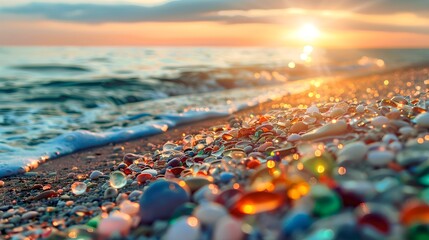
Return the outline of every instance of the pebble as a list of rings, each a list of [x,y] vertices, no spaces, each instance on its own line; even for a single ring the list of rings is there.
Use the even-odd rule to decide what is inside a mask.
[[[107,188],[104,192],[104,199],[109,199],[116,198],[118,194],[118,190],[116,188],[111,187]]]
[[[104,175],[101,171],[95,170],[96,171],[92,171],[89,178],[92,180],[96,180],[97,179],[101,176]]]
[[[5,186],[5,182],[1,180],[0,181],[0,187],[4,187]]]
[[[223,217],[227,215],[228,215],[228,213],[225,208],[221,205],[216,203],[210,202],[205,202],[207,203],[203,203],[196,208],[194,212],[194,216],[203,224],[210,226],[215,224]]]
[[[31,211],[27,212],[22,215],[22,219],[31,219],[36,217],[40,214],[36,211]]]
[[[104,238],[107,238],[114,235],[115,234],[119,234],[120,236],[124,236],[128,235],[129,232],[131,227],[132,221],[129,215],[128,215],[124,213],[116,212],[111,215],[101,220],[97,228],[97,233]]]
[[[233,217],[227,215],[218,220],[213,233],[213,240],[239,240],[243,239],[244,235],[243,231],[242,230],[242,221]]]
[[[313,140],[320,138],[331,136],[339,135],[343,134],[347,132],[347,124],[344,120],[340,120],[338,121],[329,123],[323,126],[303,135],[302,136],[302,140],[306,141]]]
[[[175,221],[168,229],[164,237],[164,240],[196,240],[200,239],[201,235],[201,229],[200,224],[197,218],[193,217],[183,216]]]
[[[126,176],[123,172],[119,171],[115,171],[111,173],[110,172],[109,180],[110,186],[118,189],[123,187],[127,184],[127,180]]]
[[[368,154],[367,158],[367,162],[371,164],[373,166],[384,166],[388,164],[390,162],[394,160],[395,154],[391,151],[385,150],[387,151],[370,151]]]
[[[356,142],[350,143],[346,145],[340,150],[338,151],[337,155],[338,159],[337,160],[340,164],[348,161],[356,163],[364,159],[367,153],[368,149],[367,145],[363,142],[362,141],[358,141]]]
[[[128,200],[124,200],[119,206],[121,212],[127,214],[132,217],[133,216],[137,215],[139,211],[139,207],[140,207],[138,203],[135,203]]]
[[[429,128],[429,113],[427,112],[423,113],[422,113],[417,116],[414,120],[417,126],[420,127],[425,128]]]
[[[190,200],[190,195],[182,186],[175,182],[164,180],[158,180],[151,183],[147,189],[143,193],[140,199],[140,215],[142,224],[149,224],[157,220],[165,220],[169,218],[173,213],[176,208]],[[183,181],[183,187],[185,184]]]
[[[78,195],[80,195],[86,192],[87,188],[87,184],[86,184],[83,182],[74,182],[71,186],[71,190],[73,194]]]
[[[301,140],[301,135],[293,133],[293,134],[290,135],[287,139],[288,142],[295,142]]]
[[[371,122],[371,124],[375,127],[380,128],[387,124],[389,121],[389,119],[387,117],[383,116],[378,116],[374,118],[373,118]]]

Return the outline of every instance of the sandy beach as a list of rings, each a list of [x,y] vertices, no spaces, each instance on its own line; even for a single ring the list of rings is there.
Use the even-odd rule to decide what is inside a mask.
[[[25,174],[1,179],[5,183],[0,189],[0,231],[5,239],[9,239],[13,236],[30,236],[35,238],[51,236],[51,239],[60,239],[70,233],[70,227],[84,224],[106,211],[112,211],[123,199],[138,200],[127,196],[138,190],[147,190],[147,183],[137,184],[137,174],[131,172],[128,178],[132,183],[117,189],[113,197],[106,197],[106,182],[111,171],[124,171],[122,160],[127,153],[154,155],[167,141],[182,145],[184,136],[210,132],[213,126],[226,126],[234,128],[236,122],[247,122],[256,118],[260,120],[286,110],[302,114],[315,105],[322,109],[341,103],[348,105],[348,110],[328,119],[336,120],[332,123],[346,121],[349,129],[353,123],[349,121],[353,115],[360,111],[359,106],[381,106],[392,107],[391,99],[399,95],[408,96],[413,100],[424,100],[427,96],[427,82],[429,78],[429,66],[418,66],[367,76],[326,83],[316,80],[312,82],[313,87],[308,91],[295,95],[285,96],[280,100],[263,104],[257,107],[245,110],[226,118],[221,118],[184,125],[161,134],[119,144],[90,149],[48,161],[33,171]],[[375,142],[383,142],[382,137],[389,132],[391,137],[397,135],[400,150],[409,140],[425,138],[428,129],[420,128],[418,132],[399,136],[398,129],[376,132],[377,126],[375,122],[371,128],[362,127],[362,132],[346,130],[342,133],[333,135],[346,137],[353,132],[362,141],[369,145]],[[289,130],[283,141],[295,149],[314,140],[307,133],[316,128],[305,125],[302,129]],[[160,233],[146,225],[125,230],[130,233],[121,237],[133,239],[139,236],[155,236]],[[372,225],[377,230],[375,235],[388,239],[402,239],[394,234],[405,234],[403,228],[393,228],[388,231],[378,225]],[[257,221],[252,215],[263,217],[265,211],[242,209],[238,214],[232,210],[231,214],[240,217],[241,221]],[[385,165],[375,165],[377,169],[384,169],[400,173],[405,167],[394,161]],[[70,189],[73,183],[83,181],[87,183],[86,194],[73,194]],[[156,178],[167,178],[163,165],[156,165],[151,167],[159,172],[149,182],[153,182]],[[406,117],[413,118],[427,109],[412,108],[407,116],[401,116],[408,125]],[[324,178],[316,174],[317,181],[326,185],[335,184],[334,176]],[[275,209],[281,208],[270,216],[271,206],[267,209],[270,219],[282,212],[289,211],[281,205],[286,202],[281,202]],[[234,182],[222,182],[215,181],[220,189],[235,188]],[[294,155],[287,154],[276,165],[285,167]],[[268,154],[265,159],[257,158],[258,165],[271,164],[273,158]],[[236,177],[235,184],[250,185],[248,177]],[[97,169],[105,175],[90,181],[90,174]],[[196,186],[188,184],[192,192],[209,183],[204,181]],[[389,116],[388,111],[382,114],[392,118],[383,124],[401,118],[394,113]],[[81,229],[76,233],[90,235],[93,233]],[[334,171],[345,171],[337,160],[336,165],[341,167]],[[300,118],[293,121],[293,125],[305,119]],[[276,197],[276,190],[266,191]],[[393,204],[399,212],[403,206]],[[316,170],[320,173],[326,171],[320,167]],[[295,201],[295,195],[287,201]],[[246,210],[252,212],[247,218]],[[265,142],[256,144],[261,147]],[[243,188],[244,193],[251,191]],[[374,119],[368,119],[368,125]],[[298,139],[289,139],[292,135]],[[306,132],[310,139],[306,140]],[[418,184],[414,190],[420,189]],[[368,225],[374,224],[368,220]],[[352,170],[353,164],[347,171]],[[222,136],[226,142],[227,137]],[[325,145],[324,151],[328,151]]]

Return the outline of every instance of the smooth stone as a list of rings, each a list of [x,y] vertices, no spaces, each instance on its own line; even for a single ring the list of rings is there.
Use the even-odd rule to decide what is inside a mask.
[[[302,233],[304,232],[310,227],[314,220],[313,219],[309,213],[302,211],[292,211],[292,212],[288,214],[284,217],[282,221],[281,236],[285,238],[288,238],[292,236],[297,233]]]
[[[0,180],[0,187],[4,187],[5,183],[4,181]]]
[[[273,146],[273,143],[271,142],[267,142],[263,143],[263,144],[259,146],[257,150],[260,152],[265,152],[267,148]]]
[[[125,213],[132,217],[133,216],[137,215],[139,211],[139,204],[137,203],[132,202],[128,200],[124,200],[119,206],[120,210],[120,212]]]
[[[377,116],[372,119],[371,124],[375,127],[381,128],[382,127],[389,122],[389,119],[387,117],[383,116]]]
[[[107,199],[116,198],[118,194],[118,190],[116,188],[110,187],[106,189],[104,193],[104,199]]]
[[[306,111],[306,114],[320,113],[319,108],[315,105],[311,105],[313,106],[308,107]]]
[[[195,192],[196,191],[202,187],[211,183],[211,182],[212,181],[205,177],[190,177],[184,180],[184,181],[191,191],[191,192]]]
[[[166,220],[170,218],[176,208],[189,201],[190,199],[190,195],[182,186],[175,182],[166,180],[158,180],[151,183],[148,187],[143,193],[140,199],[140,215],[142,224],[149,224],[157,220]]]
[[[202,187],[193,194],[193,197],[192,197],[195,202],[200,203],[208,201],[214,201],[220,193],[219,187],[217,185],[213,184],[209,184]]]
[[[411,136],[415,134],[416,132],[417,131],[413,128],[409,126],[403,126],[405,127],[401,127],[398,131],[401,135],[407,136]]]
[[[396,135],[392,134],[389,133],[389,134],[384,135],[382,139],[382,141],[386,144],[392,143],[393,142],[398,141],[398,139]]]
[[[90,176],[89,176],[91,180],[95,180],[99,178],[100,176],[105,175],[100,171],[96,170],[92,172],[91,172]]]
[[[288,142],[295,142],[301,140],[301,135],[294,133],[290,135],[287,139]]]
[[[202,224],[204,224],[208,226],[216,224],[219,220],[220,219],[225,216],[229,214],[228,213],[225,208],[221,205],[217,203],[209,202],[207,202],[200,205],[196,208],[194,212],[194,216],[198,218]]]
[[[109,182],[111,187],[116,188],[120,188],[124,187],[127,183],[127,179],[125,174],[123,172],[119,171],[115,171],[111,173],[110,172],[109,178],[110,176]]]
[[[338,163],[346,162],[347,161],[354,162],[358,162],[364,159],[366,154],[367,154],[368,148],[368,147],[365,143],[361,141],[357,141],[346,145],[340,150],[339,150],[337,154],[338,160],[337,158]]]
[[[146,174],[144,173],[150,174],[154,177],[155,177],[159,174],[158,173],[155,169],[147,169],[145,170],[144,170],[140,173],[142,174]]]
[[[339,135],[343,134],[347,132],[347,124],[344,120],[340,120],[333,123],[329,123],[323,126],[303,135],[302,136],[302,140],[307,141],[316,139],[324,137]]]
[[[215,226],[213,236],[213,240],[239,240],[243,239],[244,235],[243,231],[242,230],[242,221],[238,219],[232,217],[228,215],[225,216],[219,220]]]
[[[358,105],[356,108],[356,112],[361,113],[363,113],[365,110],[365,106],[363,105]]]
[[[163,238],[163,240],[196,240],[200,239],[202,232],[201,234],[200,224],[197,218],[193,217],[183,216],[176,220],[168,229],[166,233]]]
[[[390,162],[394,160],[395,154],[391,151],[385,150],[387,151],[370,151],[367,156],[367,161],[373,166],[384,166],[388,164]]]
[[[27,212],[22,215],[22,219],[31,219],[36,217],[40,214],[36,211],[31,211]]]
[[[335,192],[330,189],[324,185],[313,185],[311,189],[310,195],[314,201],[313,212],[315,215],[324,217],[332,215],[339,212],[342,206],[342,204],[340,196]]]
[[[260,213],[274,210],[280,207],[284,202],[284,200],[282,196],[276,193],[272,192],[249,192],[242,195],[233,206],[232,211],[238,214],[244,214],[251,215]]]
[[[220,181],[224,183],[228,183],[229,182],[235,177],[234,173],[230,172],[222,172],[220,175]]]
[[[308,127],[305,123],[301,122],[298,122],[291,126],[291,127],[288,132],[291,133],[299,133],[307,130],[308,128]]]
[[[128,197],[130,200],[136,200],[140,198],[143,192],[139,190],[135,190],[131,192]]]
[[[128,215],[124,213],[116,212],[106,218],[102,219],[98,226],[97,231],[98,234],[106,238],[111,236],[114,234],[119,234],[122,236],[127,236],[131,227],[132,221],[129,215]]]
[[[414,120],[414,121],[418,127],[427,128],[429,128],[429,112],[425,112],[427,113],[422,113],[417,116]]]
[[[87,184],[86,184],[83,182],[74,182],[71,186],[71,191],[76,195],[80,195],[86,192],[87,188]]]
[[[424,240],[429,239],[429,225],[427,224],[416,223],[412,225],[406,230],[406,232],[405,239],[410,240]]]

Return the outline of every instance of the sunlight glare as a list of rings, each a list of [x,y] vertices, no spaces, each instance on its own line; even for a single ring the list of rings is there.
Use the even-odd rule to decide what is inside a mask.
[[[308,23],[304,25],[299,29],[298,34],[299,38],[307,42],[309,42],[313,41],[319,37],[320,37],[320,32],[318,28],[312,24],[310,23]]]

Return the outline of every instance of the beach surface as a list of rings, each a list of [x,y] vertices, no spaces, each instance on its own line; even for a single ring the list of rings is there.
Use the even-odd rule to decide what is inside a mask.
[[[104,185],[110,172],[117,171],[127,153],[143,155],[147,154],[152,155],[169,141],[179,144],[185,136],[209,132],[213,126],[223,126],[234,127],[235,122],[248,122],[255,118],[273,117],[280,112],[286,110],[301,114],[302,118],[294,119],[292,123],[303,121],[306,112],[309,117],[313,106],[322,109],[341,103],[347,104],[345,112],[339,112],[338,116],[326,118],[336,122],[346,121],[349,127],[354,123],[348,122],[357,111],[357,107],[361,105],[367,107],[372,106],[379,111],[375,115],[386,115],[380,103],[386,102],[386,108],[393,107],[389,103],[393,97],[400,95],[411,102],[419,100],[426,103],[427,89],[429,82],[429,65],[405,68],[373,75],[326,82],[321,79],[313,79],[309,90],[301,93],[285,96],[280,99],[259,105],[239,112],[231,116],[202,121],[184,125],[171,129],[164,133],[131,141],[85,150],[55,159],[49,160],[30,172],[20,175],[4,178],[0,192],[0,231],[4,238],[9,239],[12,235],[45,237],[55,232],[67,232],[68,227],[85,224],[92,218],[100,215],[109,203],[113,209],[119,201],[116,196],[127,196],[134,191],[146,189],[147,185],[133,183],[119,189],[114,198],[102,198],[106,194]],[[427,128],[422,128],[405,136],[399,136],[398,129],[373,133],[378,126],[376,122],[373,127],[367,128],[362,127],[362,132],[355,132],[360,140],[369,145],[375,142],[382,142],[383,135],[389,133],[398,137],[401,150],[409,141],[425,139]],[[89,180],[89,175],[96,169],[106,176],[90,183],[86,194],[80,195],[73,194],[70,189],[73,182]],[[289,140],[290,146],[296,148],[314,140],[302,140],[303,135],[316,128],[306,127],[304,129],[293,131],[299,140]],[[391,226],[387,232],[377,224],[376,233],[388,239],[401,239],[394,236],[397,232],[404,234],[404,228],[397,229]],[[125,235],[134,236],[140,235],[153,236],[160,233],[155,230],[139,227],[132,227]],[[375,167],[388,169],[396,174],[406,168],[395,161],[394,163]],[[409,120],[426,111],[427,107],[423,103],[410,110]],[[241,216],[248,225],[255,227],[258,221],[256,217],[251,219]],[[316,174],[319,185],[330,186],[329,180],[322,179]],[[274,160],[267,155],[264,160],[259,159],[261,165]],[[229,185],[234,186],[232,182],[227,184],[218,184],[223,191]],[[416,184],[414,191],[423,190],[423,186]],[[236,183],[249,184],[245,177]],[[391,204],[400,211],[402,207],[395,202]],[[131,174],[130,181],[136,181],[135,174]],[[284,140],[292,135],[290,128]],[[412,198],[413,194],[409,193],[404,199]],[[371,125],[372,117],[364,124]],[[280,207],[282,213],[287,212],[284,207]],[[405,123],[412,124],[402,116]],[[166,177],[164,171],[159,177]],[[388,224],[397,226],[398,222]],[[383,146],[371,146],[378,149]],[[277,218],[284,218],[277,213]],[[383,119],[381,125],[387,124]],[[246,215],[246,210],[240,215]],[[321,125],[328,125],[328,121]],[[349,135],[340,133],[335,135]],[[334,171],[339,171],[337,167]]]

